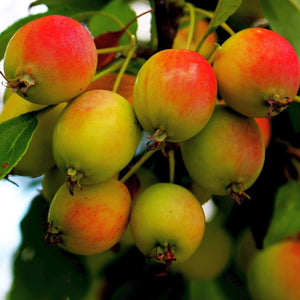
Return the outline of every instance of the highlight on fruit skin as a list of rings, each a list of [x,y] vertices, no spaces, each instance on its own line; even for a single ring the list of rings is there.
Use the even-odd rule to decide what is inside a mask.
[[[300,63],[296,52],[290,43],[283,37],[277,33],[269,29],[252,27],[244,29],[229,37],[220,47],[216,52],[213,63],[213,67],[218,81],[218,92],[228,105],[238,112],[244,115],[258,118],[271,117],[276,115],[288,107],[292,102],[297,94],[300,82]]]
[[[133,204],[130,219],[130,227],[133,239],[139,250],[147,257],[152,260],[166,264],[166,272],[171,264],[185,261],[195,252],[202,239],[205,228],[205,216],[202,208],[199,202],[192,193],[185,188],[179,185],[171,183],[164,183],[160,182],[152,185],[144,190],[136,199]]]
[[[61,15],[48,15],[36,19],[25,24],[13,35],[8,44],[4,56],[4,72],[3,76],[7,81],[7,85],[25,99],[34,103],[46,105],[56,104],[70,100],[77,96],[85,90],[92,80],[96,72],[97,60],[97,51],[93,38],[87,29],[79,22],[69,17]]]
[[[263,300],[267,299],[278,300],[293,300],[300,299],[300,284],[299,286],[300,278],[300,242],[297,240],[283,240],[283,241],[273,244],[257,252],[250,264],[247,276],[248,280],[248,286],[250,293],[254,300]]]
[[[73,185],[100,183],[107,180],[112,177],[127,165],[133,157],[139,144],[140,136],[140,128],[137,123],[133,108],[127,100],[118,94],[108,90],[91,90],[82,94],[67,105],[56,124],[53,136],[53,156],[58,167],[65,172],[69,185],[71,194]]]
[[[93,184],[87,185],[81,190],[76,186],[74,187],[75,191],[74,195],[70,195],[68,188],[65,184],[61,186],[55,195],[50,205],[48,216],[48,228],[44,239],[47,244],[56,244],[65,250],[72,253],[80,255],[90,255],[102,253],[115,245],[119,240],[125,231],[129,220],[131,205],[131,196],[126,186],[117,179],[113,178],[105,182],[98,184]]]
[[[204,128],[211,116],[215,106],[217,93],[217,83],[215,75],[211,66],[204,57],[194,51],[182,49],[167,49],[158,52],[150,57],[142,66],[137,75],[136,82],[134,87],[133,102],[136,115],[142,127],[151,137],[153,144],[158,144],[157,148],[165,142],[177,142],[185,140],[192,137]]]

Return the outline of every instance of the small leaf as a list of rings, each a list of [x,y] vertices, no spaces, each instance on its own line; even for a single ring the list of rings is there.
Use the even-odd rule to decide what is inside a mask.
[[[298,33],[300,29],[300,0],[288,0],[290,1],[282,0],[259,0],[262,10],[270,25],[271,29],[286,38],[291,44],[294,48],[297,53],[299,60],[300,58],[300,41]]]
[[[232,15],[238,9],[242,2],[242,0],[219,0],[219,1],[215,10],[214,15],[209,24],[209,26],[205,34],[202,39],[201,44],[200,42],[200,46],[202,43],[208,35],[214,31]]]
[[[28,147],[30,141],[35,130],[38,122],[36,117],[39,111],[32,112],[26,113],[12,119],[6,121],[0,124],[0,180],[4,178],[18,162],[26,151]]]
[[[296,181],[292,180],[286,184],[280,187],[275,197],[274,211],[268,231],[266,236],[264,240],[264,247],[270,246],[272,244],[297,234],[300,230],[300,217],[299,219],[300,211],[300,183]]]

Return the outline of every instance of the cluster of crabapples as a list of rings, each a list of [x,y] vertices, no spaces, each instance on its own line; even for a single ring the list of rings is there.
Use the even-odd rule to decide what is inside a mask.
[[[164,154],[166,145],[175,145],[180,148],[184,164],[194,184],[208,195],[228,195],[239,203],[247,196],[245,192],[257,179],[262,169],[269,136],[264,140],[257,119],[267,120],[279,113],[289,105],[297,93],[300,80],[300,70],[298,58],[293,48],[283,37],[268,29],[250,28],[241,31],[230,37],[215,51],[213,61],[209,62],[206,57],[193,50],[185,50],[178,47],[157,52],[145,62],[132,82],[132,89],[124,95],[98,86],[93,81],[96,71],[98,55],[93,38],[82,24],[66,16],[51,15],[34,20],[21,27],[11,39],[6,50],[4,60],[4,75],[12,91],[6,100],[0,118],[1,122],[26,112],[46,107],[50,108],[38,115],[38,126],[25,154],[13,169],[12,174],[35,177],[43,175],[43,193],[50,202],[48,218],[49,226],[44,239],[74,254],[89,255],[101,253],[116,245],[129,227],[135,244],[142,253],[154,260],[168,264],[187,261],[199,247],[205,231],[205,217],[201,204],[207,200],[199,201],[191,189],[172,182],[159,182],[152,184],[132,199],[131,192],[118,174],[129,166],[141,142],[143,132],[149,134],[148,152],[160,148]]]

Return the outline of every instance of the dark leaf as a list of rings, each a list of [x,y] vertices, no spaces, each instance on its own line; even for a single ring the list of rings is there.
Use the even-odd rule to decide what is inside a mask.
[[[268,21],[270,25],[271,29],[278,33],[287,39],[291,44],[294,48],[297,54],[300,59],[300,41],[298,32],[300,27],[300,1],[290,0],[289,1],[283,0],[259,0],[261,6],[264,14]]]
[[[97,49],[101,49],[113,47],[117,47],[119,44],[120,39],[122,36],[125,30],[121,29],[123,30],[112,32],[108,32],[100,35],[94,39],[96,46]],[[116,55],[116,51],[111,53],[102,54],[98,54],[98,60],[97,69],[100,69],[101,67],[106,65],[112,61],[113,61]]]
[[[300,211],[300,183],[296,181],[292,180],[286,184],[280,187],[276,195],[273,216],[266,236],[264,240],[264,247],[270,246],[272,244],[280,241],[286,238],[292,238],[297,235],[300,231],[300,217],[299,219]]]

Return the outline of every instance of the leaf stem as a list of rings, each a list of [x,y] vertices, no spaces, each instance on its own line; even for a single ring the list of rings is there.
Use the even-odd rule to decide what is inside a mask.
[[[168,151],[169,168],[169,181],[170,183],[174,183],[175,171],[175,156],[174,149],[172,149]]]
[[[109,67],[100,72],[99,72],[93,77],[92,82],[93,82],[106,75],[114,72],[118,70],[123,64],[125,60],[126,59],[120,59],[111,63]]]
[[[208,11],[197,7],[195,7],[195,12],[202,14],[210,19],[212,19],[214,17],[214,13]],[[232,36],[232,35],[236,34],[235,33],[225,22],[220,25],[228,34]]]
[[[298,95],[296,95],[294,99],[295,102],[300,103],[300,96]]]
[[[190,48],[191,43],[194,35],[195,29],[195,7],[190,3],[185,3],[185,7],[188,9],[190,18],[190,22],[188,35],[187,40],[186,49],[189,50]]]
[[[132,35],[130,36],[131,40],[131,46],[129,51],[126,56],[124,63],[123,63],[121,68],[115,81],[113,88],[113,92],[115,92],[117,91],[123,75],[124,74],[127,67],[136,49],[136,39],[134,35]]]
[[[142,156],[131,168],[120,180],[123,183],[125,183],[127,179],[128,179],[141,167],[143,163],[151,157],[158,149],[153,150],[149,151],[148,151],[143,154]]]
[[[97,54],[103,54],[117,52],[121,52],[127,49],[128,47],[128,45],[122,45],[120,46],[112,47],[97,49]]]

